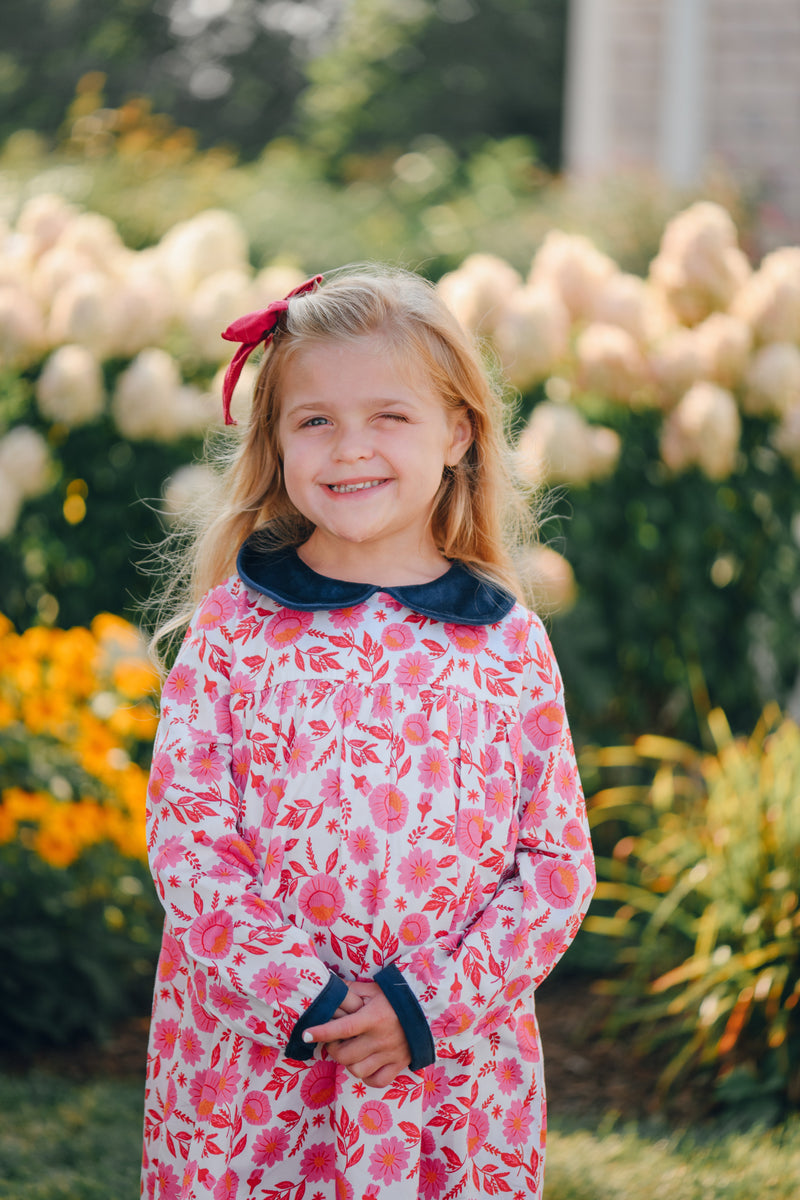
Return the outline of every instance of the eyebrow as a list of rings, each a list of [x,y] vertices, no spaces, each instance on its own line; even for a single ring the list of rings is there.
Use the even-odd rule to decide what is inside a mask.
[[[367,406],[377,409],[388,406],[395,407],[399,406],[413,407],[415,403],[422,403],[422,398],[412,397],[407,398],[391,397],[380,397],[373,399],[369,399],[364,402]],[[327,402],[323,399],[286,405],[285,414],[312,411],[318,411],[327,407]]]

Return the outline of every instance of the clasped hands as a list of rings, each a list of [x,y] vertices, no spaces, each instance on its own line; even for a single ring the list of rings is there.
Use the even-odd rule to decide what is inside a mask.
[[[379,985],[371,981],[356,981],[348,984],[348,992],[332,1019],[324,1024],[307,1029],[303,1035],[303,1041],[325,1044],[328,1056],[348,1070],[352,1075],[371,1087],[385,1088],[403,1071],[409,1068],[411,1054],[406,1037],[398,1018]]]

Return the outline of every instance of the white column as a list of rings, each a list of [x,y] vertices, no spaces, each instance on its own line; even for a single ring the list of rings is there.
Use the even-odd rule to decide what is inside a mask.
[[[574,175],[595,175],[610,170],[612,159],[612,143],[610,121],[610,36],[613,19],[613,0],[569,0],[563,150],[564,168]]]
[[[707,0],[664,0],[663,51],[663,71],[661,85],[660,130],[658,153],[658,165],[666,180],[679,188],[699,183],[703,170],[706,150],[705,77],[707,68],[706,29]]]

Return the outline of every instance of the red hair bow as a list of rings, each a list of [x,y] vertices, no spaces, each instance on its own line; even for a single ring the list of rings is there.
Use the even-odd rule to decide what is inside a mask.
[[[223,384],[223,408],[226,425],[237,424],[231,414],[231,402],[234,390],[245,362],[261,342],[269,345],[280,317],[287,310],[291,299],[314,290],[322,281],[323,275],[316,275],[289,292],[284,299],[272,302],[266,309],[243,316],[232,323],[221,335],[223,339],[241,343],[227,369]]]

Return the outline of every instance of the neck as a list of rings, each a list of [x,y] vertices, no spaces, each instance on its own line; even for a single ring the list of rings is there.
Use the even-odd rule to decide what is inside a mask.
[[[301,560],[318,574],[348,582],[377,584],[389,587],[414,585],[429,582],[444,575],[452,564],[433,546],[422,548],[417,552],[398,558],[397,552],[383,553],[376,547],[354,545],[346,547],[337,544],[335,553],[330,552],[313,533],[311,538],[298,548],[297,553]]]

